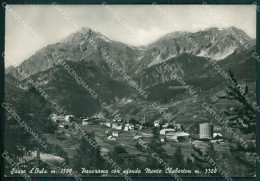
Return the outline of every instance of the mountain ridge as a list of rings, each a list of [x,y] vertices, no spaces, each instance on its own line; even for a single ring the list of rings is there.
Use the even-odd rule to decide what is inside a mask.
[[[204,57],[210,57],[217,60],[222,59],[233,53],[237,49],[241,47],[235,37],[227,34],[230,28],[239,33],[239,36],[242,36],[249,45],[253,45],[253,40],[242,31],[234,27],[226,28],[228,29],[209,28],[208,30],[200,31],[194,33],[186,32],[184,34],[179,32],[175,32],[164,35],[157,40],[145,46],[137,47],[132,46],[119,42],[111,40],[100,33],[89,28],[83,27],[81,30],[71,34],[59,42],[47,46],[39,50],[34,54],[18,66],[30,76],[55,66],[54,60],[52,56],[53,52],[57,53],[62,60],[78,61],[95,62],[98,64],[108,64],[109,69],[113,68],[102,58],[102,52],[107,52],[112,59],[123,69],[130,74],[135,75],[139,73],[140,71],[158,63],[174,57],[182,53],[189,53]],[[220,37],[219,41],[212,43],[214,33]],[[198,47],[192,47],[187,39],[187,38],[199,45]],[[15,70],[9,72],[15,77],[21,80],[21,79]],[[98,46],[96,47],[93,46],[93,41]],[[179,36],[172,36],[177,34]],[[113,77],[113,69],[112,72]]]

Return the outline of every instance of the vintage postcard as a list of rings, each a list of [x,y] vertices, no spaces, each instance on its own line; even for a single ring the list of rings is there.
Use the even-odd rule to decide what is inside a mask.
[[[4,134],[2,158],[4,162],[4,177],[22,177],[29,181],[36,177],[71,177],[77,180],[87,177],[121,177],[131,181],[133,177],[168,177],[180,181],[187,177],[219,177],[230,181],[235,177],[256,177],[259,160],[257,153],[257,114],[260,110],[257,104],[256,86],[257,74],[256,62],[260,62],[260,55],[256,52],[257,17],[258,7],[256,3],[240,5],[216,5],[204,3],[194,5],[149,3],[117,5],[106,2],[95,4],[66,5],[56,2],[44,5],[34,4],[10,4],[4,1],[1,8],[5,11],[4,51],[1,56],[4,60],[4,100],[1,104],[1,108],[4,113]]]

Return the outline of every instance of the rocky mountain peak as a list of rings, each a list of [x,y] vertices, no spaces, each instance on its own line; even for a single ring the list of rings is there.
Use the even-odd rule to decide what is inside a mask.
[[[225,58],[241,47],[241,39],[249,45],[254,45],[253,40],[243,31],[234,27],[226,28],[211,28],[193,33],[189,32],[176,32],[170,33],[160,38],[156,41],[146,46],[138,47],[129,46],[125,44],[111,40],[102,34],[87,27],[83,27],[76,32],[71,34],[58,43],[45,47],[38,51],[28,59],[23,62],[20,66],[29,76],[48,69],[54,66],[52,54],[55,51],[62,59],[75,62],[80,61],[84,61],[87,63],[93,63],[98,67],[103,69],[110,68],[105,72],[110,72],[114,76],[114,72],[111,63],[104,59],[101,53],[106,52],[110,57],[115,62],[123,69],[130,74],[137,74],[144,69],[157,64],[161,62],[166,61],[181,54],[186,53],[202,57],[209,57],[216,60],[220,60]],[[19,79],[18,74],[11,71],[14,77]],[[95,46],[92,45],[94,41]]]

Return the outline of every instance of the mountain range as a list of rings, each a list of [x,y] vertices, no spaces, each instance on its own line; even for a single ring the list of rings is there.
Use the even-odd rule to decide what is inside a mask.
[[[176,79],[170,79],[171,75],[165,71],[161,65],[172,67],[181,78],[197,92],[199,92],[199,101],[207,100],[214,104],[218,101],[215,95],[223,93],[226,86],[226,79],[218,73],[214,67],[208,61],[209,58],[215,61],[226,73],[231,67],[234,71],[236,76],[240,82],[248,84],[251,89],[253,95],[255,88],[255,81],[256,77],[255,68],[255,61],[252,55],[255,49],[255,40],[251,38],[243,31],[234,27],[224,29],[212,28],[193,33],[187,32],[176,32],[168,34],[145,46],[134,47],[115,41],[111,40],[100,33],[96,32],[89,28],[82,28],[81,30],[70,35],[59,42],[42,48],[29,58],[21,63],[18,68],[21,68],[31,78],[40,85],[47,94],[50,102],[56,102],[69,113],[88,116],[100,113],[109,116],[106,111],[102,108],[101,104],[105,102],[115,110],[124,118],[129,118],[133,116],[139,119],[147,114],[151,119],[155,119],[161,116],[149,107],[151,101],[159,102],[164,107],[178,120],[186,120],[195,119],[193,115],[198,115],[197,120],[208,119],[206,114],[191,103],[189,95]],[[11,67],[5,70],[6,76],[6,97],[14,102],[12,97],[14,93],[21,94],[27,89],[28,85],[26,81],[19,73],[15,67]],[[53,52],[57,55],[64,61],[99,95],[97,100],[93,99],[89,93],[80,85],[75,80],[62,66],[55,63],[56,59],[53,56]],[[126,72],[138,85],[141,88],[148,93],[148,97],[145,101],[140,95],[122,76],[115,68],[114,65],[116,65]],[[127,104],[120,104],[115,98],[127,100]],[[103,55],[104,51],[114,63],[113,65]],[[219,105],[219,109],[222,110],[224,106]],[[191,109],[184,115],[188,108]],[[248,45],[247,49],[243,46]]]

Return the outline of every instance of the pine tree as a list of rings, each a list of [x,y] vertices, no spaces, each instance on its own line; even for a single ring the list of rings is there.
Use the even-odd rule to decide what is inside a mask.
[[[212,143],[211,143],[205,152],[204,154],[200,149],[195,147],[194,145],[192,146],[194,151],[195,151],[195,155],[193,152],[191,155],[194,159],[194,165],[200,170],[203,175],[212,176],[220,176],[220,173],[216,171],[216,165],[220,166],[219,157],[218,153],[216,152]],[[212,173],[208,171],[213,171],[213,173]]]
[[[228,89],[225,96],[221,96],[218,98],[222,99],[226,99],[231,101],[234,100],[236,101],[241,105],[235,108],[233,112],[224,111],[224,113],[228,116],[229,120],[229,126],[233,128],[238,128],[241,132],[245,134],[249,134],[251,133],[253,134],[252,139],[255,139],[256,133],[256,108],[255,110],[253,106],[247,99],[248,91],[248,87],[246,84],[244,89],[243,89],[234,76],[234,72],[230,68],[229,70],[229,74],[233,84],[227,84],[228,88]]]
[[[111,157],[120,167],[124,167],[125,161],[126,160],[129,158],[129,155],[124,147],[120,146],[115,146],[113,152],[111,153]]]
[[[171,163],[170,164],[173,169],[177,169],[176,168],[180,169],[184,169],[185,167],[185,163],[184,156],[180,147],[178,147],[175,151],[173,155],[170,160],[171,160]]]
[[[88,137],[88,139],[87,139],[83,137],[81,138],[79,147],[76,151],[76,153],[73,158],[72,163],[73,161],[73,169],[80,173],[82,172],[82,169],[80,168],[85,168],[86,170],[90,170],[99,169],[103,168],[105,162],[101,155],[100,147],[96,147],[92,146],[97,144],[93,133],[92,134],[85,132]],[[91,176],[95,176],[100,174],[91,174]],[[94,141],[93,142],[91,145],[90,142],[88,140]],[[90,175],[88,174],[83,174],[86,175]]]
[[[192,160],[191,160],[189,156],[186,160],[185,165],[185,169],[193,171],[192,172],[193,174],[194,168],[194,164]]]
[[[229,74],[232,81],[235,84],[233,85],[228,84],[228,89],[225,96],[219,97],[220,99],[224,99],[232,101],[236,101],[239,105],[232,111],[224,111],[228,118],[229,118],[228,123],[229,127],[240,130],[243,134],[248,135],[252,135],[250,140],[247,141],[248,148],[238,141],[235,146],[231,145],[230,147],[231,155],[234,156],[239,163],[241,167],[243,167],[247,170],[245,174],[248,175],[255,175],[255,159],[250,159],[247,155],[247,153],[253,154],[256,153],[256,146],[255,142],[256,136],[256,110],[252,104],[247,98],[249,92],[247,84],[244,89],[240,86],[237,80],[234,76],[234,72],[229,68]]]
[[[160,157],[165,158],[166,158],[166,154],[165,154],[166,152],[164,148],[163,149],[162,144],[159,140],[159,138],[158,134],[154,134],[151,140],[148,145],[149,150],[150,152],[158,154]]]
[[[5,146],[5,150],[12,159],[17,163],[22,162],[20,161],[23,161],[18,158],[22,158],[30,151],[32,151],[31,136],[31,135],[22,128],[13,117],[9,117],[9,119],[6,119],[5,124],[5,138],[4,142]],[[9,164],[6,160],[5,165],[5,174],[10,173],[10,172],[13,168],[13,166],[9,165]]]
[[[47,102],[43,96],[33,87],[31,87],[25,94],[21,101],[19,103],[17,107],[17,111],[20,117],[21,117],[21,121],[24,121],[43,141],[44,139],[45,138],[41,135],[44,133],[50,132],[51,129],[53,133],[53,131],[58,128],[56,128],[49,118],[51,111]],[[31,140],[32,144],[29,149],[35,149],[37,152],[37,158],[40,159],[40,150],[42,149],[38,142],[31,135]]]

